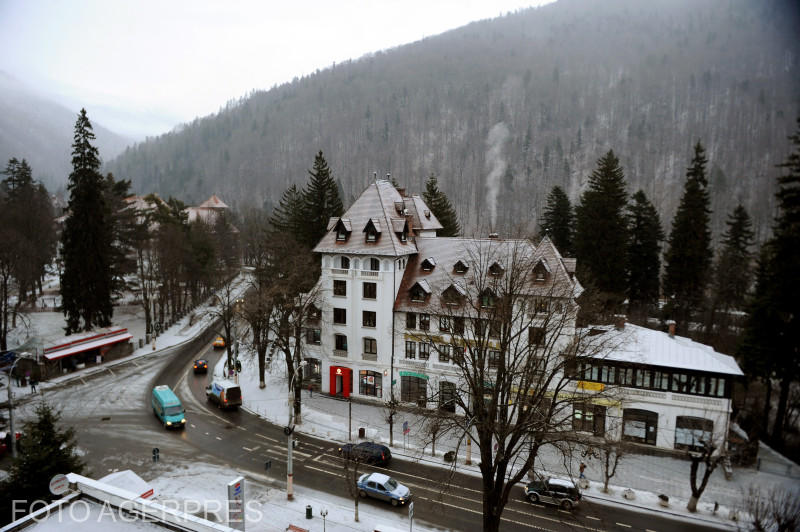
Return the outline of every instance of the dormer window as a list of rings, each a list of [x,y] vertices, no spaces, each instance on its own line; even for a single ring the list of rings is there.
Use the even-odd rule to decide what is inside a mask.
[[[541,283],[547,281],[550,275],[550,270],[548,265],[546,261],[542,258],[536,265],[533,270],[534,282]]]
[[[433,257],[429,257],[422,261],[421,266],[422,270],[425,271],[431,271],[435,268],[436,264],[434,259]]]
[[[454,273],[458,274],[462,274],[466,273],[468,269],[468,266],[464,261],[460,260],[455,263],[454,268]]]
[[[397,236],[400,242],[405,243],[407,240],[409,229],[407,220],[404,218],[392,218],[391,220],[392,230]]]
[[[372,243],[377,242],[379,238],[381,233],[381,229],[380,222],[377,218],[371,218],[365,226],[364,231],[365,235],[365,239],[367,243]]]
[[[505,270],[499,263],[495,262],[489,267],[489,274],[492,276],[497,277],[502,276]]]
[[[463,303],[464,298],[466,294],[464,290],[459,286],[455,284],[452,284],[442,292],[442,301],[445,305],[452,306],[457,306]]]
[[[425,302],[427,298],[431,293],[431,288],[425,280],[416,282],[410,289],[409,292],[410,298],[412,302]]]
[[[348,219],[338,219],[335,223],[334,228],[335,233],[336,231],[336,242],[343,242],[347,241],[352,230],[350,220]]]
[[[400,239],[400,241],[404,243],[407,242],[407,231],[404,231],[398,235]]]

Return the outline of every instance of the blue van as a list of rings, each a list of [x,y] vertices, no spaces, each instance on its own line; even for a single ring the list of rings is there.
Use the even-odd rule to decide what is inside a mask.
[[[160,385],[153,388],[152,395],[152,406],[154,414],[159,418],[165,428],[184,428],[186,423],[185,416],[185,410],[176,394],[166,385]]]

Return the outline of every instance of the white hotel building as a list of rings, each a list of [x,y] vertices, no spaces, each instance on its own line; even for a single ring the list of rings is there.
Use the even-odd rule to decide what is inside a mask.
[[[322,257],[317,299],[319,318],[307,323],[304,350],[309,372],[318,378],[322,393],[382,403],[391,399],[394,384],[394,397],[402,402],[451,409],[447,394],[455,393],[459,372],[447,347],[458,324],[444,318],[443,301],[448,291],[460,291],[458,278],[477,266],[470,261],[470,250],[482,246],[524,246],[536,265],[530,295],[554,294],[553,286],[561,286],[558,308],[573,309],[582,288],[575,277],[575,260],[562,257],[547,237],[537,246],[526,240],[446,238],[435,236],[441,225],[419,196],[407,196],[383,179],[369,185],[342,217],[329,220],[328,232],[313,250]],[[596,435],[614,434],[630,441],[667,448],[683,448],[705,435],[727,434],[732,379],[742,373],[732,358],[714,352],[707,346],[630,325],[623,330],[633,341],[598,361],[580,363],[573,392],[578,397],[572,419],[574,429]],[[565,345],[574,338],[574,317],[570,326],[559,329]],[[618,400],[612,403],[597,389],[615,386]],[[544,332],[530,326],[530,341],[536,343]],[[624,332],[613,328],[598,331],[610,335]],[[484,264],[489,270],[502,265]]]

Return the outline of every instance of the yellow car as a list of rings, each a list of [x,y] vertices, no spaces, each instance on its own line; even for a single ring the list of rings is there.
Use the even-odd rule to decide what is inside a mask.
[[[213,347],[216,348],[224,348],[225,346],[225,341],[223,337],[222,336],[218,336],[214,341],[213,343]]]

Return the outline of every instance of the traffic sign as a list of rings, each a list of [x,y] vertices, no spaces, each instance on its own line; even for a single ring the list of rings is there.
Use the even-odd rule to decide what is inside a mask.
[[[414,513],[414,503],[412,500],[409,504],[408,508],[409,516],[410,519],[413,519]]]

